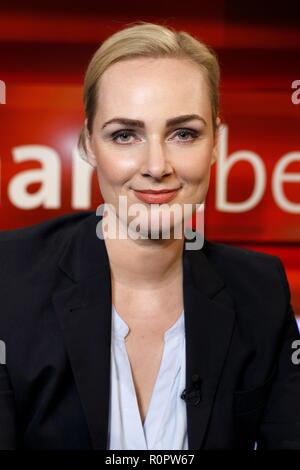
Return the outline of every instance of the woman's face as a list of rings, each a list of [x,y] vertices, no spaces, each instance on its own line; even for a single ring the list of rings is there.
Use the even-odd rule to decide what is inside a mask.
[[[193,213],[196,208],[195,204],[201,204],[204,200],[208,189],[211,164],[215,161],[217,137],[214,136],[208,87],[198,66],[181,59],[167,58],[139,58],[118,62],[109,67],[102,76],[99,85],[97,106],[90,138],[86,142],[88,153],[87,157],[90,164],[96,168],[99,185],[104,202],[113,205],[119,219],[123,218],[119,209],[119,196],[125,196],[128,210],[132,204],[142,204],[144,217],[139,219],[140,232],[149,233],[150,212],[160,210],[163,206],[139,199],[135,190],[158,190],[179,188],[174,198],[167,203],[169,208],[177,203],[181,209],[181,215],[177,215],[171,220],[161,222],[171,226],[184,221],[184,206],[193,204]],[[131,222],[134,218],[127,215],[123,222]]]

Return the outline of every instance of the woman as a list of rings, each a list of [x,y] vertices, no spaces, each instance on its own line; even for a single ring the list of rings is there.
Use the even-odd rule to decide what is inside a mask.
[[[187,232],[181,227],[205,198],[208,189],[211,166],[216,159],[220,123],[218,104],[219,67],[215,54],[206,46],[188,34],[149,22],[129,26],[108,38],[96,52],[87,70],[84,87],[86,119],[79,142],[82,155],[96,170],[105,206],[101,221],[95,213],[72,214],[24,229],[1,233],[0,260],[2,269],[0,331],[6,347],[6,362],[0,368],[0,448],[63,449],[170,449],[293,448],[300,447],[300,367],[292,354],[299,335],[290,301],[290,293],[284,269],[279,258],[204,240],[203,246],[186,249]],[[134,210],[136,206],[140,212],[137,225]],[[120,200],[126,201],[126,211],[120,207]],[[176,213],[167,210],[176,206]]]

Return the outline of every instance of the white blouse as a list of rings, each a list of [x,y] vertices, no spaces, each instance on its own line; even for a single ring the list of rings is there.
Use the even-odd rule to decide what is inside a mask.
[[[111,371],[109,416],[108,450],[188,450],[186,403],[180,396],[185,387],[185,342],[184,311],[174,325],[164,333],[164,349],[159,371],[152,394],[145,420],[143,426],[140,414],[129,360],[125,344],[125,338],[129,331],[129,327],[112,306]]]

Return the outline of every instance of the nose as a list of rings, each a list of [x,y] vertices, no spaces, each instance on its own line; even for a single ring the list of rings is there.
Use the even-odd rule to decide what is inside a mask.
[[[169,161],[166,148],[164,147],[164,143],[157,140],[151,140],[153,141],[148,141],[146,149],[145,157],[144,162],[141,169],[142,174],[145,176],[149,175],[156,179],[161,179],[163,176],[171,174],[173,170],[170,162]]]

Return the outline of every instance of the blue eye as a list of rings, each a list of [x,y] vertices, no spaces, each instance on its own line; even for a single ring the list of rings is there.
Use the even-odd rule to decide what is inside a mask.
[[[136,135],[134,130],[129,129],[125,129],[116,132],[112,134],[111,138],[113,142],[120,143],[127,143],[131,141],[128,138]],[[185,142],[189,142],[195,140],[200,134],[200,132],[195,130],[184,128],[180,129],[178,129],[175,134],[176,135],[185,135],[189,137],[188,139],[184,138],[179,141]]]
[[[128,137],[128,136],[132,136],[134,133],[134,132],[127,130],[121,130],[123,131],[119,131],[113,134],[112,135],[112,140],[116,142],[119,137],[124,136],[124,135]],[[128,140],[125,140],[125,142],[128,142]],[[124,143],[124,140],[123,141]]]
[[[187,141],[192,140],[198,137],[200,132],[189,129],[181,129],[177,131],[176,135],[184,134],[188,135],[193,138],[191,139],[183,139],[183,141]]]

